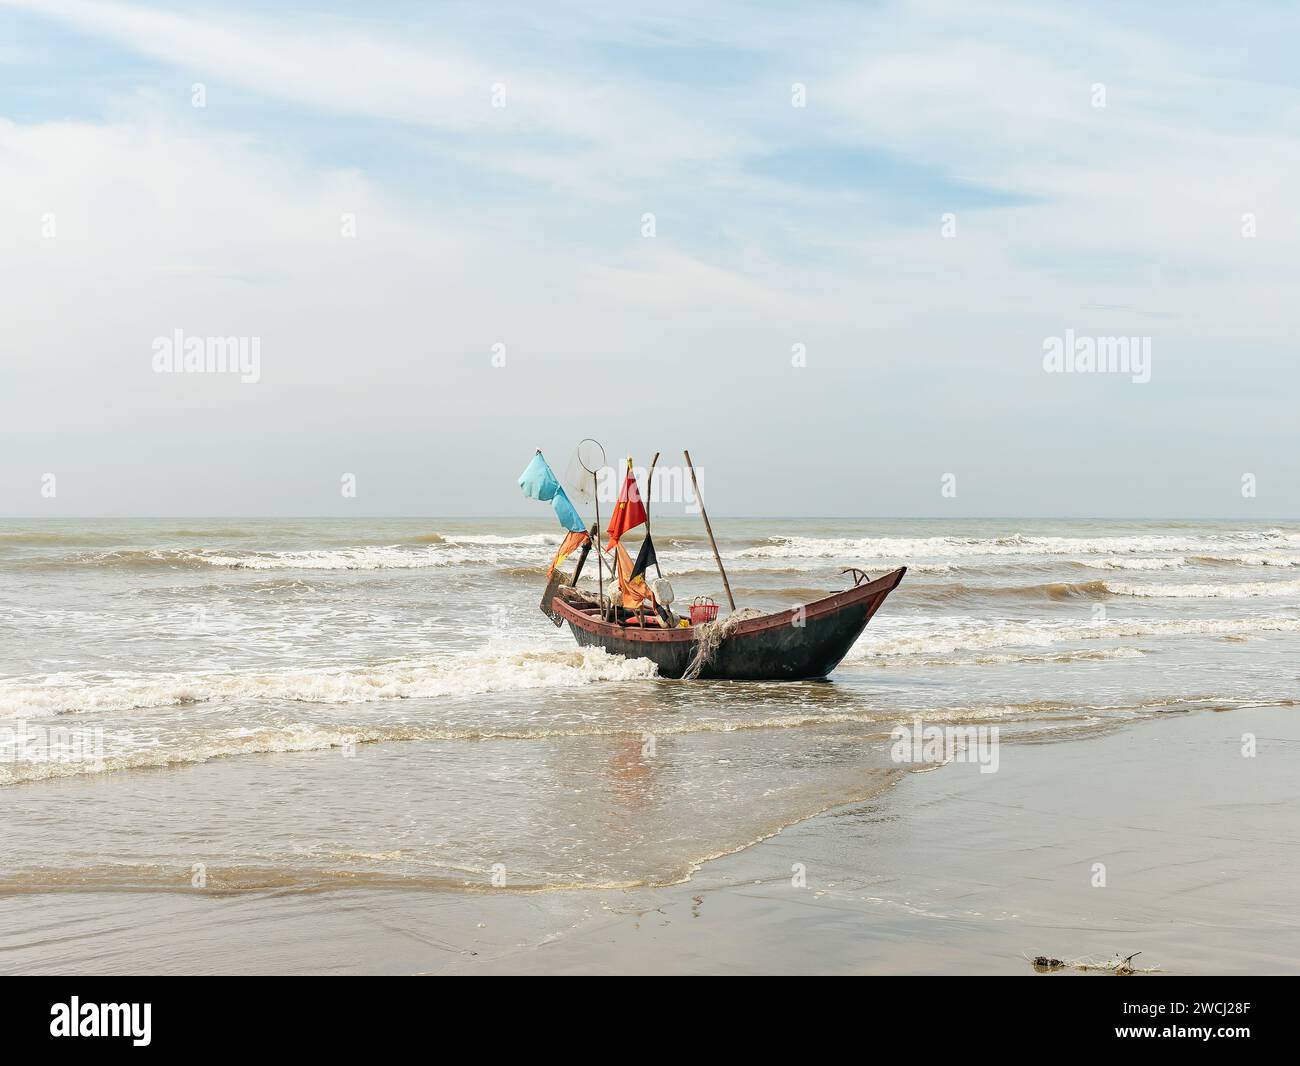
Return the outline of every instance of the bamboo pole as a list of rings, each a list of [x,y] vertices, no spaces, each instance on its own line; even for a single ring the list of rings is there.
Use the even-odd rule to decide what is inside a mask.
[[[684,456],[690,471],[697,501],[699,502],[701,512],[714,556],[720,571],[731,611],[735,611],[735,603],[710,524],[699,489],[697,477],[688,451],[684,450]]]
[[[652,544],[650,520],[650,497],[652,485],[653,471],[660,453],[656,452],[653,457],[647,473],[647,488],[642,502],[644,511],[646,516],[645,521],[646,528],[645,535],[645,544]],[[638,604],[637,611],[638,623],[644,627],[644,619],[642,611],[642,604]],[[643,581],[648,578],[648,574],[643,574]],[[659,570],[656,556],[656,570]],[[652,603],[656,602],[652,594]],[[659,576],[663,576],[660,571]]]
[[[593,524],[588,534],[589,538],[580,550],[576,564],[572,583],[575,588],[591,548],[592,540],[595,536],[597,532],[598,526]]]
[[[647,475],[647,482],[646,497],[643,502],[646,513],[646,538],[650,539],[651,535],[650,516],[650,502],[653,474],[654,468],[660,453],[656,452],[653,457]],[[662,578],[662,572],[658,562],[656,553],[655,563],[657,575]]]
[[[603,591],[603,552],[600,537],[599,492],[598,477],[597,473],[593,471],[593,499],[595,511],[595,523],[598,569],[598,600],[600,617],[605,620],[605,613]]]

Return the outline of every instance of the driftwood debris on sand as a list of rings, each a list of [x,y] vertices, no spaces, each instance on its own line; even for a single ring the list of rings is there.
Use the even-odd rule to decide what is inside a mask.
[[[1135,967],[1131,961],[1142,953],[1139,951],[1127,956],[1116,955],[1108,960],[1100,960],[1095,957],[1088,957],[1072,960],[1067,960],[1041,955],[1028,960],[1036,971],[1044,973],[1068,969],[1084,972],[1104,972],[1121,976],[1134,974],[1159,972],[1157,968],[1152,967],[1146,968]]]

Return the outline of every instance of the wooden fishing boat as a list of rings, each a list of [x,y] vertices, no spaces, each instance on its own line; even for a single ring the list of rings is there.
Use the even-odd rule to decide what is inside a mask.
[[[740,680],[803,680],[824,678],[839,664],[889,594],[899,585],[907,570],[903,567],[869,581],[860,571],[854,572],[856,586],[796,608],[736,621],[699,671],[700,678]],[[548,586],[549,612],[558,625],[567,622],[579,645],[601,647],[611,654],[651,659],[662,677],[680,678],[686,673],[704,626],[666,628],[620,624],[602,620],[599,607],[569,586]]]
[[[591,497],[596,509],[596,521],[588,531],[539,448],[518,482],[527,497],[550,502],[567,532],[548,571],[549,580],[539,606],[558,627],[567,623],[579,645],[597,647],[622,657],[650,659],[663,677],[741,680],[804,680],[824,678],[841,662],[865,627],[906,573],[905,566],[872,580],[858,567],[842,571],[853,576],[853,587],[791,609],[765,614],[748,609],[738,612],[700,489],[690,451],[683,451],[694,494],[732,614],[718,622],[716,603],[698,614],[692,609],[692,625],[681,625],[671,611],[673,593],[667,581],[646,582],[649,565],[660,568],[651,538],[649,509],[645,506],[659,453],[655,452],[646,475],[647,493],[642,498],[629,456],[626,475],[606,536],[616,556],[610,567],[610,597],[606,597],[600,528],[598,472],[606,464],[603,446],[588,437],[578,445],[578,461],[592,479]],[[593,543],[597,550],[598,582],[595,596],[578,588],[577,583]],[[622,535],[644,523],[644,538],[635,563],[619,541]],[[579,551],[572,577],[559,569],[561,561],[573,550]],[[591,445],[600,455],[583,458],[582,446]]]

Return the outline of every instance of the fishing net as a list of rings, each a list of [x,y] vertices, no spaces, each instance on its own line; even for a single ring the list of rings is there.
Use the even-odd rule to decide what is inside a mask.
[[[603,447],[596,441],[589,439],[583,439],[574,450],[565,466],[561,482],[575,504],[589,506],[593,506],[596,499],[596,477],[602,476],[601,472],[608,466]]]
[[[751,608],[744,608],[733,612],[724,618],[695,626],[695,643],[691,658],[682,676],[682,680],[695,680],[707,664],[712,661],[719,647],[740,622],[763,616],[764,612]]]

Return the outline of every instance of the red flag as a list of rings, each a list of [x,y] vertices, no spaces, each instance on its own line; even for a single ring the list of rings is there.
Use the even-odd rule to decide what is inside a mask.
[[[626,478],[616,504],[606,533],[611,546],[616,543],[626,532],[647,521],[647,516],[632,469],[632,464],[629,458]]]

